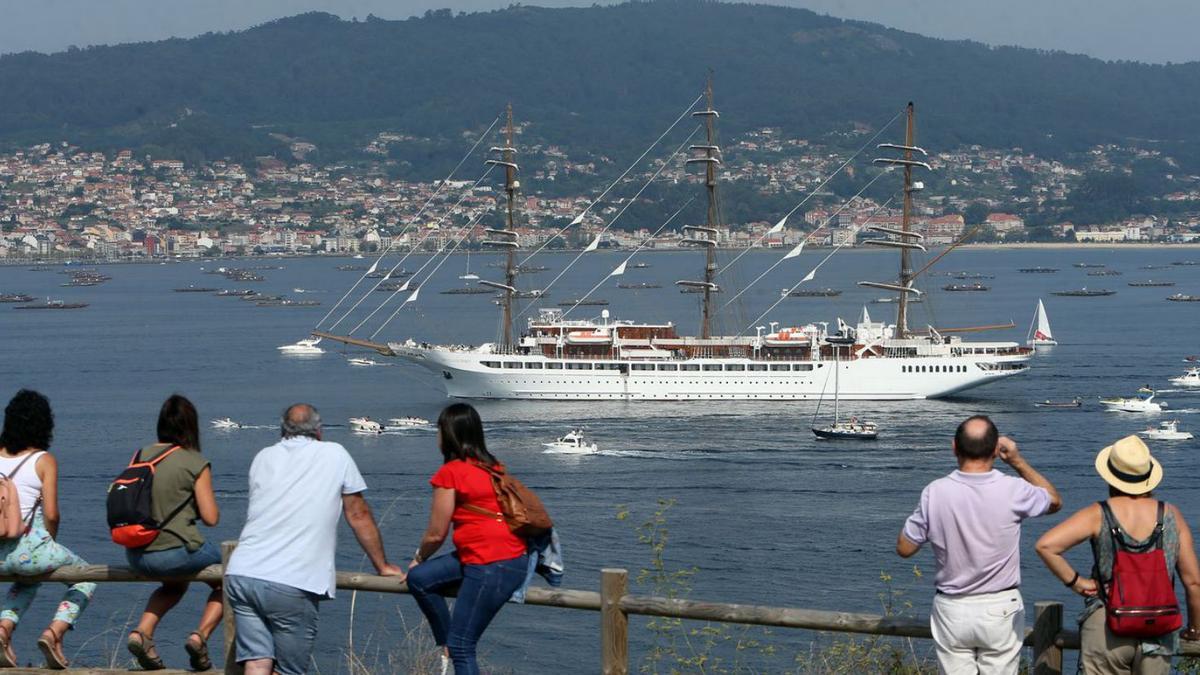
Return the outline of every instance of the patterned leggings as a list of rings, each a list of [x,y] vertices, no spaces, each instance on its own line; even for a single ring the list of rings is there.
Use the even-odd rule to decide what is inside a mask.
[[[40,513],[38,513],[29,532],[20,539],[0,542],[0,573],[23,576],[35,576],[45,574],[64,566],[87,564],[83,559],[54,540],[46,530]],[[71,626],[87,606],[96,588],[96,583],[87,582],[69,585],[55,613],[54,620],[65,622]],[[42,582],[16,582],[11,586],[0,607],[0,620],[11,620],[15,625],[36,596]]]

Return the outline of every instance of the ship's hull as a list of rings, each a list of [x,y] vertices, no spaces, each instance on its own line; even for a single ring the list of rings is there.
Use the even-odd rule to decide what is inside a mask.
[[[517,356],[392,344],[393,354],[435,373],[449,397],[477,399],[598,400],[815,400],[833,395],[832,362],[769,362],[740,359],[695,359],[657,363],[618,360],[550,359],[537,356]],[[842,400],[911,400],[945,397],[1025,371],[1026,355],[1000,356],[989,355],[899,358],[868,358],[839,362],[839,395]],[[767,370],[751,370],[752,365]]]

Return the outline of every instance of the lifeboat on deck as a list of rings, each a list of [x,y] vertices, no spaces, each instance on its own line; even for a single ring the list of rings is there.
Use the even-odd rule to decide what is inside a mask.
[[[598,328],[593,330],[575,331],[571,331],[566,334],[566,342],[570,344],[585,345],[610,344],[612,341],[612,336],[610,330],[603,328]]]
[[[810,346],[811,342],[810,336],[806,330],[802,328],[785,328],[764,336],[764,341],[766,345],[774,347],[806,347]]]

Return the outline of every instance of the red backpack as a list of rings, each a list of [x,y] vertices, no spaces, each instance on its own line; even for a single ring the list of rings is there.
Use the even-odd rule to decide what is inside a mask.
[[[1143,544],[1129,544],[1120,530],[1119,523],[1105,500],[1100,505],[1109,524],[1113,550],[1113,562],[1111,578],[1099,586],[1105,604],[1107,625],[1114,635],[1138,638],[1150,638],[1162,636],[1182,628],[1182,618],[1174,587],[1174,579],[1162,547],[1165,505],[1163,501],[1158,501],[1155,531]]]
[[[0,474],[0,540],[7,540],[18,539],[28,533],[31,527],[34,516],[41,503],[42,499],[40,495],[35,502],[27,519],[21,517],[21,508],[18,490],[13,479],[28,460],[42,453],[34,452],[25,456],[8,475]]]

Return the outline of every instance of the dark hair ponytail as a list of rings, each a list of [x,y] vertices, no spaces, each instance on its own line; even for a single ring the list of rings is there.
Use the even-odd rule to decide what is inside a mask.
[[[160,443],[168,443],[179,446],[185,449],[200,451],[200,445],[198,421],[198,414],[193,404],[185,397],[175,393],[165,401],[161,408],[157,424],[157,438]]]
[[[475,408],[466,403],[457,403],[446,407],[441,413],[438,419],[438,427],[440,434],[440,450],[446,463],[456,460],[475,460],[489,466],[499,464],[498,460],[487,450],[481,418]]]

